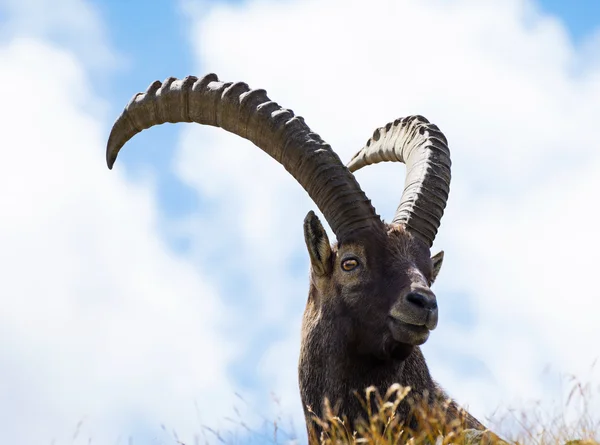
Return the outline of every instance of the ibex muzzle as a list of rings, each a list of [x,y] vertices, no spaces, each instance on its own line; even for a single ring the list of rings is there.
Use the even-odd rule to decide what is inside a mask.
[[[436,328],[438,321],[438,312],[437,301],[435,295],[428,287],[418,282],[412,284],[410,288],[399,297],[397,301],[392,307],[390,311],[389,324],[390,330],[394,339],[399,342],[417,345],[423,344],[428,338],[431,330]]]

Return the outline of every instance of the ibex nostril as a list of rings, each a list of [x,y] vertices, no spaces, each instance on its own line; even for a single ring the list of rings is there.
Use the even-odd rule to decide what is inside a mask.
[[[420,308],[425,309],[432,310],[437,308],[437,303],[434,297],[424,295],[420,293],[415,292],[411,292],[406,296],[406,300],[410,303]]]

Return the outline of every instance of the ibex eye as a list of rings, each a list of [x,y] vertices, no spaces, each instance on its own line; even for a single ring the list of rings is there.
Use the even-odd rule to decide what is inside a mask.
[[[341,266],[344,271],[350,271],[356,268],[359,264],[357,259],[347,259],[342,262]]]

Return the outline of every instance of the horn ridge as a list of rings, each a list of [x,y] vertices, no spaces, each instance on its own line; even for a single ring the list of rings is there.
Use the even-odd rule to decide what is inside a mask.
[[[323,139],[309,128],[303,119],[270,99],[263,89],[252,90],[245,82],[221,82],[215,74],[209,74],[201,78],[190,76],[180,80],[169,76],[163,83],[156,81],[143,93],[136,94],[115,121],[108,140],[106,155],[108,167],[112,168],[121,148],[136,134],[153,126],[165,123],[190,122],[222,128],[252,142],[280,163],[299,182],[322,212],[339,240],[365,229],[383,230],[383,224],[369,200],[350,171],[344,166],[339,157]]]

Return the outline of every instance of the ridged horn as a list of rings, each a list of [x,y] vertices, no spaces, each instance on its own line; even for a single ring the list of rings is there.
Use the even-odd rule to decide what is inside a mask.
[[[271,101],[263,89],[251,90],[244,82],[228,83],[220,82],[215,74],[209,74],[201,78],[190,76],[182,80],[170,77],[163,82],[155,81],[146,91],[135,95],[114,123],[107,145],[106,158],[108,167],[112,168],[120,149],[136,134],[153,126],[165,123],[193,122],[222,128],[252,142],[280,163],[303,187],[321,211],[339,240],[362,229],[377,227],[383,228],[383,224],[370,202],[354,177],[343,164],[337,154],[316,134],[312,132],[301,117]]]
[[[436,236],[448,197],[451,177],[451,160],[446,138],[436,125],[432,124],[422,116],[409,116],[389,123],[384,127],[378,128],[363,148],[356,153],[347,165],[350,171],[354,172],[367,165],[386,161],[406,163],[406,178],[401,200],[392,222],[405,225],[413,234],[421,238],[431,247]]]

